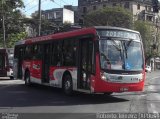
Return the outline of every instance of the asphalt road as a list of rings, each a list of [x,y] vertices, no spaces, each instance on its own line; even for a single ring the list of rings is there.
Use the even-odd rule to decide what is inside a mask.
[[[142,92],[137,92],[115,93],[111,96],[107,96],[100,94],[95,95],[79,93],[71,97],[65,96],[61,90],[59,89],[44,86],[34,85],[31,87],[26,87],[23,81],[19,80],[0,80],[0,118],[7,119],[4,117],[10,116],[11,119],[12,115],[15,119],[21,119],[19,118],[28,119],[32,119],[30,118],[36,119],[36,117],[39,119],[46,119],[50,117],[54,119],[73,119],[77,118],[79,119],[88,118],[86,119],[100,118],[99,113],[108,113],[110,114],[129,113],[135,114],[140,113],[160,113],[160,71],[156,71],[151,73],[147,73],[147,78],[144,91]],[[118,115],[108,115],[113,117]],[[105,118],[110,119],[106,116],[105,114]]]

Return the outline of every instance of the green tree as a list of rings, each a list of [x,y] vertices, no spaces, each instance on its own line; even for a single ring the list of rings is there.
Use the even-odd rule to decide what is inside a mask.
[[[47,20],[42,18],[41,23],[41,35],[50,34],[48,33],[53,33],[56,29],[56,24],[51,20]],[[32,18],[28,18],[23,21],[25,22],[23,23],[28,24],[32,26],[32,29],[34,29],[37,35],[39,31],[39,26],[38,28],[39,24],[39,18],[38,13],[36,16],[32,16]]]
[[[142,38],[144,49],[146,61],[147,61],[152,57],[158,56],[159,54],[158,50],[157,49],[159,46],[158,42],[159,42],[158,38],[159,39],[157,36],[156,47],[155,49],[153,46],[155,43],[155,37],[156,29],[155,25],[152,25],[154,24],[149,22],[143,21],[137,20],[139,21],[135,21],[134,25],[134,29],[140,32]]]
[[[14,46],[17,41],[21,40],[26,37],[27,37],[27,33],[25,32],[21,32],[19,33],[18,33],[14,34],[16,33],[11,33],[9,37],[7,38],[11,40],[9,41],[8,39],[7,42],[7,47],[10,48]]]
[[[20,33],[24,31],[25,31],[23,22],[22,21],[22,20],[24,17],[19,9],[20,8],[24,7],[23,1],[21,0],[0,0],[0,17],[1,19],[4,15],[5,25],[6,35],[5,33],[6,41],[7,43],[11,44],[13,44],[9,42],[12,42],[12,38],[11,40],[10,37],[12,34],[16,34],[15,35]],[[2,47],[4,45],[2,45],[3,43],[3,32],[0,32],[0,43]],[[0,25],[1,31],[3,31],[2,28],[2,18],[0,21]],[[11,47],[14,47],[12,46],[8,45]]]
[[[87,26],[93,26],[97,25],[100,26],[100,25],[104,26],[108,25],[106,26],[114,26],[119,27],[132,28],[133,26],[133,20],[132,13],[125,9],[121,7],[105,7],[107,8],[97,10],[87,14],[87,15],[84,16],[84,24]]]

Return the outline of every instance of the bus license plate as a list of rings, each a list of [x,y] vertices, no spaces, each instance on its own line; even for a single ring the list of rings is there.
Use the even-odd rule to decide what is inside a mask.
[[[121,90],[120,91],[124,92],[129,90],[128,89],[127,87],[123,87],[119,89]]]

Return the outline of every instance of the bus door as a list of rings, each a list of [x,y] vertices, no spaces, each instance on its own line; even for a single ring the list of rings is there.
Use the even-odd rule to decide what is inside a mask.
[[[94,44],[92,39],[90,38],[84,38],[86,39],[81,39],[79,45],[79,63],[77,64],[79,64],[78,68],[79,66],[78,70],[79,68],[78,73],[78,88],[81,89],[90,90],[90,80],[93,69],[94,55],[94,49],[93,51],[94,47],[93,44]]]
[[[4,52],[0,52],[0,76],[3,76],[1,77],[6,76],[7,76],[7,71],[5,65],[6,65],[5,58],[5,52],[3,53]]]
[[[42,83],[49,83],[49,73],[50,59],[51,58],[50,53],[51,45],[49,44],[44,44],[43,51],[43,55],[42,59],[43,57],[42,64]]]
[[[22,63],[24,54],[24,50],[25,49],[21,48],[16,49],[19,51],[17,51],[18,53],[18,57],[17,55],[18,59],[18,64],[17,62],[18,68],[17,66],[18,69],[18,73],[17,71],[18,75],[17,73],[17,78],[21,79],[22,77]]]

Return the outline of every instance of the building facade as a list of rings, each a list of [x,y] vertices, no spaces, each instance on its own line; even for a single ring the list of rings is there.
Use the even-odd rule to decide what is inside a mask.
[[[151,47],[153,44],[157,44],[157,52],[160,52],[160,48],[159,42],[160,42],[157,36],[158,36],[159,32],[160,24],[160,13],[154,13],[153,11],[152,0],[78,0],[78,5],[79,15],[80,17],[78,18],[83,20],[83,18],[86,14],[96,10],[101,9],[107,7],[112,7],[119,6],[124,8],[128,10],[132,13],[133,17],[133,22],[137,20],[149,21],[147,22],[150,23],[151,23],[151,27],[156,30],[150,32],[155,33],[152,35],[153,37],[152,41],[153,40],[150,45]],[[159,70],[160,68],[160,61],[159,59],[157,64],[157,62],[158,61],[153,58],[152,57],[148,63],[152,68],[154,70],[157,66]],[[151,50],[151,48],[145,47],[145,44],[144,47],[146,52],[150,52]]]
[[[51,21],[58,25],[62,24],[66,22],[72,23],[73,25],[74,21],[74,11],[70,10],[71,9],[61,8],[53,8],[55,9],[46,10],[42,11],[41,15],[42,13],[42,19]],[[33,16],[37,16],[38,14],[37,10],[36,12],[31,15]]]
[[[107,7],[112,7],[119,6],[129,10],[131,12],[132,12],[134,18],[132,19],[137,20],[145,20],[153,22],[156,22],[157,18],[158,18],[156,14],[154,13],[153,12],[152,4],[152,0],[78,0],[78,8],[80,16],[81,17],[85,16],[85,14],[86,14],[95,10],[96,10]]]

